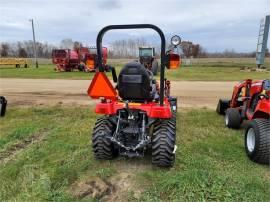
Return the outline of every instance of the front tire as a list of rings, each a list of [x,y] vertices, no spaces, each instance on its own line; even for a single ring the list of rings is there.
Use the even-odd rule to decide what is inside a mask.
[[[242,120],[238,109],[234,108],[229,108],[226,110],[225,119],[225,124],[228,128],[232,128],[237,129],[240,127]]]
[[[114,126],[107,117],[101,117],[96,121],[95,126],[93,130],[92,137],[92,147],[94,155],[96,159],[106,159],[106,160],[114,158],[116,153],[115,152],[114,146],[110,139],[112,136],[114,132]]]
[[[164,120],[155,126],[152,139],[152,164],[161,167],[169,167],[173,166],[175,159],[175,154],[176,132],[176,123],[172,117],[172,120]]]
[[[245,132],[245,150],[247,155],[250,159],[251,160],[258,163],[270,165],[270,120],[264,119],[255,119],[251,121],[250,121]]]

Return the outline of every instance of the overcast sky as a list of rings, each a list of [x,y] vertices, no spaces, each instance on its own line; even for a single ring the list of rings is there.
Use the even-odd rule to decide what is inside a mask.
[[[159,26],[167,36],[177,34],[181,36],[183,40],[190,40],[200,44],[209,51],[221,51],[225,49],[232,49],[243,52],[252,51],[256,49],[257,38],[259,27],[260,19],[266,15],[270,15],[270,0],[163,0],[56,0],[0,0],[0,42],[7,41],[32,40],[31,24],[28,19],[33,18],[35,23],[36,37],[38,41],[53,43],[57,44],[64,38],[70,38],[74,40],[82,41],[86,45],[93,45],[98,31],[103,27],[110,24],[150,23]],[[148,39],[156,39],[156,33],[148,31],[129,31],[123,32],[113,31],[106,34],[105,43],[118,39],[132,37],[134,38],[144,36]]]

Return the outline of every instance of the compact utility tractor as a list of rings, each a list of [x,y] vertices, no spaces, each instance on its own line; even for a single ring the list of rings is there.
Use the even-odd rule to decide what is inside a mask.
[[[170,82],[164,76],[165,66],[169,69],[173,69],[179,67],[180,56],[174,53],[170,50],[166,52],[165,47],[165,38],[161,29],[156,26],[149,24],[135,24],[133,25],[111,25],[103,28],[99,33],[97,37],[97,50],[99,71],[95,75],[89,87],[88,92],[89,96],[93,98],[100,99],[100,102],[96,105],[95,112],[104,115],[96,121],[92,134],[92,145],[95,158],[100,159],[111,159],[119,155],[127,157],[142,157],[147,150],[152,152],[152,163],[158,166],[169,167],[174,164],[176,147],[176,121],[177,99],[170,96]],[[114,67],[112,73],[113,81],[118,84],[114,88],[104,72],[104,66],[102,62],[102,40],[103,36],[107,31],[116,29],[153,29],[158,33],[161,39],[161,61],[160,86],[153,77],[153,73],[140,63],[135,61],[127,63],[121,70],[117,77]],[[171,41],[175,48],[181,41],[180,36],[174,36]]]
[[[139,62],[152,72],[156,76],[159,70],[159,67],[158,62],[156,58],[155,49],[154,47],[139,47]]]
[[[220,99],[217,108],[217,113],[225,115],[225,125],[230,128],[239,128],[243,120],[247,119],[248,121],[245,133],[245,149],[247,154],[250,159],[258,163],[266,164],[270,164],[270,80],[264,80],[252,81],[251,79],[247,79],[235,85],[234,88],[231,100],[224,100]]]

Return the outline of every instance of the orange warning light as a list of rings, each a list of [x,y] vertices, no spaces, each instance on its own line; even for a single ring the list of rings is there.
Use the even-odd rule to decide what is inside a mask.
[[[117,93],[116,91],[107,77],[104,72],[96,72],[96,73],[88,89],[88,95],[92,98],[97,99],[102,97],[105,98],[112,99],[116,99],[117,95]]]
[[[169,54],[169,68],[172,69],[178,69],[181,64],[180,56],[177,54],[171,53],[173,54]]]

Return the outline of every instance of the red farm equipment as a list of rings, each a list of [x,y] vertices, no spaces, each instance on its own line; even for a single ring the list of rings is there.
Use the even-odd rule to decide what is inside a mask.
[[[52,61],[56,66],[56,70],[59,71],[73,71],[73,70],[78,68],[79,62],[79,55],[76,51],[68,49],[54,49],[52,52]]]
[[[96,159],[111,159],[119,155],[127,157],[140,157],[144,156],[145,152],[150,150],[152,154],[152,164],[157,166],[170,167],[174,165],[176,146],[176,120],[177,98],[170,96],[170,82],[164,78],[165,66],[169,69],[178,67],[180,56],[175,55],[171,58],[170,51],[165,52],[165,37],[161,29],[154,25],[148,24],[136,24],[132,25],[111,25],[103,28],[99,33],[97,37],[97,43],[98,69],[88,89],[88,93],[91,98],[100,99],[100,102],[96,104],[95,113],[104,115],[98,118],[92,132],[92,146],[94,155]],[[151,71],[138,62],[135,61],[127,63],[121,70],[118,76],[112,66],[112,73],[113,81],[118,84],[114,88],[104,72],[103,58],[102,53],[102,40],[103,36],[107,31],[116,29],[153,29],[158,33],[161,39],[161,63],[160,84],[155,80]],[[180,36],[175,36],[172,41],[175,49],[181,42]]]
[[[95,47],[91,47],[87,50],[89,50],[89,52],[85,54],[83,61],[85,65],[85,71],[90,72],[94,72],[98,68],[97,63],[97,48]],[[109,71],[110,68],[108,67],[107,62],[108,55],[108,51],[106,47],[104,47],[102,48],[102,52],[103,58],[102,56],[103,61],[102,62],[104,66],[105,64],[105,70],[108,71]]]
[[[225,115],[225,124],[227,127],[236,129],[239,128],[244,119],[248,120],[247,126],[245,132],[245,150],[249,158],[253,161],[259,163],[266,164],[270,164],[270,79],[264,80],[252,81],[251,79],[247,79],[235,85],[234,88],[231,100],[224,100],[220,99],[217,108],[217,113]]]

